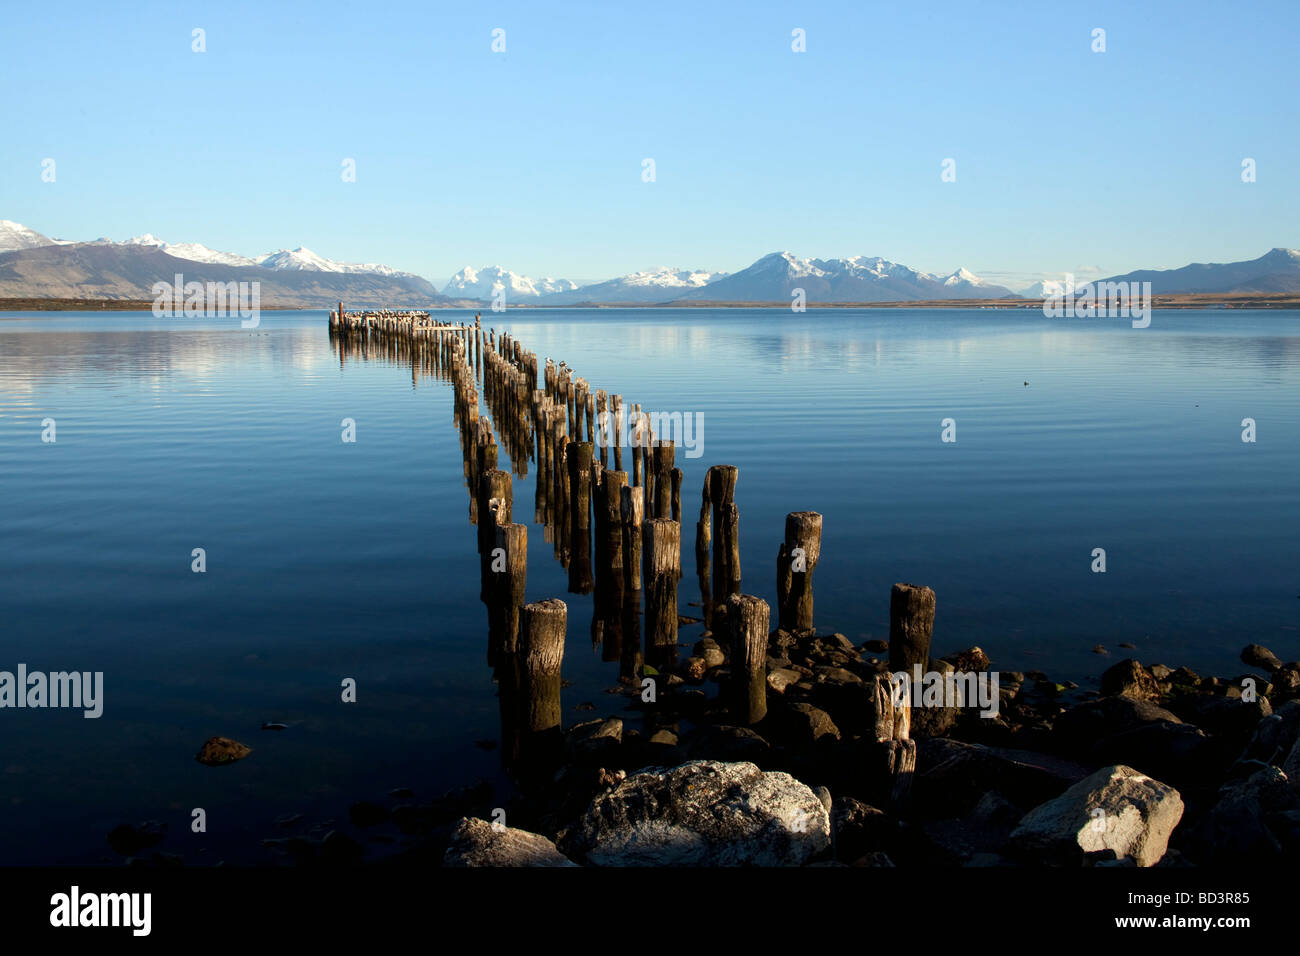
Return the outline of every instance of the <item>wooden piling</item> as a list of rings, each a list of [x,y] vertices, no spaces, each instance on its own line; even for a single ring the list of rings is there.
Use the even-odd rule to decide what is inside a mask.
[[[517,652],[521,667],[522,685],[522,725],[531,759],[535,764],[553,758],[561,744],[561,672],[567,624],[567,605],[561,600],[553,598],[525,605],[522,609]]]
[[[782,629],[793,632],[807,631],[813,629],[813,573],[819,560],[822,529],[822,515],[816,512],[803,511],[788,513],[785,524],[785,539],[779,549],[777,559],[777,582],[779,625]]]
[[[642,523],[643,565],[645,580],[646,634],[647,652],[653,647],[658,662],[671,663],[675,658],[678,626],[677,583],[680,573],[680,524],[665,518],[651,518]]]
[[[585,441],[578,441],[567,444],[567,465],[569,478],[571,535],[570,540],[569,585],[571,593],[589,594],[593,586],[590,557],[591,549],[590,517],[591,507],[592,443]]]
[[[638,592],[642,590],[642,573],[641,566],[643,546],[642,541],[642,530],[644,518],[643,499],[643,488],[624,486],[620,492],[620,510],[622,522],[624,565],[624,577],[627,590]]]
[[[935,593],[928,587],[897,582],[890,591],[890,621],[889,654],[891,672],[904,671],[911,677],[915,663],[920,665],[923,672],[928,670],[930,649],[935,611]]]
[[[732,719],[742,726],[752,726],[766,717],[766,664],[770,617],[770,609],[766,602],[754,596],[735,594],[728,598],[727,624],[730,635],[731,654],[730,667],[731,696],[730,709]]]
[[[520,613],[525,601],[527,566],[527,525],[515,523],[495,525],[493,548],[488,556],[489,582],[488,590],[489,626],[488,664],[496,668],[505,656],[515,654],[518,641]]]
[[[709,494],[712,508],[713,578],[713,599],[716,606],[727,599],[728,595],[739,593],[741,577],[739,550],[739,512],[734,503],[734,493],[738,477],[738,467],[731,465],[715,465],[708,470]]]

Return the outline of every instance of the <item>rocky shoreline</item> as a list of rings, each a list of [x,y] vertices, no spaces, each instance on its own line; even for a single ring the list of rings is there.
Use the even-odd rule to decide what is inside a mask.
[[[725,649],[706,636],[671,674],[648,719],[648,734],[626,730],[618,716],[581,723],[565,732],[565,764],[545,786],[524,793],[505,813],[511,827],[463,818],[447,838],[446,865],[727,865],[1010,866],[1043,865],[1178,866],[1282,863],[1296,857],[1300,836],[1300,662],[1284,663],[1263,647],[1251,644],[1240,657],[1253,670],[1232,677],[1203,677],[1190,670],[1123,660],[1103,672],[1097,692],[1054,682],[1043,673],[1002,673],[998,715],[984,718],[975,707],[922,707],[911,711],[917,756],[910,792],[902,806],[891,806],[875,749],[875,678],[890,671],[884,641],[856,647],[842,635],[798,635],[777,629],[770,636],[767,661],[769,713],[751,728],[729,725],[723,698],[705,696],[701,684],[729,680]],[[978,647],[929,663],[933,671],[989,672],[989,659]],[[556,853],[535,854],[539,837]]]
[[[707,631],[684,659],[654,675],[658,692],[647,702],[643,683],[625,678],[609,699],[641,719],[611,715],[574,724],[548,741],[546,763],[515,767],[516,792],[502,801],[485,782],[421,802],[405,787],[350,806],[347,825],[286,814],[262,845],[279,865],[614,866],[1226,866],[1284,864],[1300,855],[1300,662],[1284,663],[1264,647],[1251,644],[1240,653],[1248,672],[1218,678],[1126,658],[1104,670],[1095,691],[1053,681],[1044,673],[995,672],[980,647],[927,662],[932,673],[997,675],[997,715],[977,706],[916,706],[909,711],[916,763],[901,787],[898,770],[880,758],[880,690],[891,671],[884,640],[856,646],[842,634],[793,633],[778,628],[769,635],[766,664],[767,714],[750,728],[735,725],[728,704],[729,654]],[[153,849],[165,838],[164,825],[120,825],[108,836],[111,847],[133,865],[181,865],[181,857]],[[213,737],[196,758],[214,765],[237,762],[250,751],[236,741]]]

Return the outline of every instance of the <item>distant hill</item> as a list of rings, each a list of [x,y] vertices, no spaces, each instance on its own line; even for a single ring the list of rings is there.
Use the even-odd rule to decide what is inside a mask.
[[[1300,251],[1283,248],[1275,248],[1257,259],[1230,263],[1195,263],[1173,270],[1141,270],[1099,280],[1105,282],[1150,282],[1154,294],[1195,293],[1279,293],[1300,292]]]
[[[343,301],[346,306],[414,307],[450,304],[426,279],[404,273],[318,271],[307,268],[270,268],[259,265],[231,265],[220,262],[203,262],[178,258],[151,244],[94,242],[37,246],[0,253],[0,298],[62,298],[153,299],[152,286],[157,281],[173,282],[175,275],[182,274],[186,282],[260,282],[261,304],[325,308]]]

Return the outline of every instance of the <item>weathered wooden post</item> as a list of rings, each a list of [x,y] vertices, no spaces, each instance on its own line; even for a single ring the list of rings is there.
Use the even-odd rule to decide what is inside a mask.
[[[868,770],[879,802],[893,811],[901,809],[907,802],[915,773],[917,752],[915,741],[910,739],[910,673],[907,680],[895,683],[890,676],[881,674],[876,677],[874,686],[875,710],[876,764]]]
[[[522,728],[525,739],[524,745],[525,759],[534,766],[548,764],[557,754],[562,745],[561,722],[561,672],[567,623],[567,605],[559,599],[548,599],[523,606],[521,613],[518,652],[522,675]]]
[[[615,394],[610,397],[610,404],[613,411],[611,423],[611,440],[613,444],[614,470],[619,471],[623,470],[622,458],[623,416],[622,400],[620,395]]]
[[[642,528],[644,519],[643,506],[643,488],[624,486],[620,491],[620,513],[622,524],[625,585],[628,591],[640,592],[642,588]]]
[[[724,602],[729,595],[739,593],[741,577],[739,550],[739,513],[734,501],[734,493],[738,477],[738,467],[731,465],[714,465],[708,470],[709,494],[712,510],[713,575],[713,598],[716,606]]]
[[[570,442],[567,447],[567,462],[570,490],[570,519],[571,523],[569,573],[569,588],[573,593],[586,594],[591,592],[593,585],[591,566],[591,533],[590,524],[591,504],[592,444],[586,441]]]
[[[677,582],[680,575],[680,524],[665,518],[646,519],[642,527],[643,543],[643,564],[645,579],[646,652],[654,647],[656,663],[671,664],[675,658],[678,631]]]
[[[813,573],[820,557],[822,515],[816,512],[802,511],[787,514],[785,526],[785,539],[779,549],[777,560],[777,586],[780,628],[792,632],[807,631],[813,629]]]
[[[491,469],[480,474],[477,496],[478,544],[479,554],[486,556],[493,545],[496,525],[511,523],[513,510],[513,492],[510,473],[500,469]]]
[[[624,492],[627,488],[627,474],[620,471],[604,471],[602,479],[598,510],[597,533],[602,543],[599,554],[597,576],[599,582],[605,575],[617,581],[619,592],[625,587],[624,564],[622,503]]]
[[[770,609],[766,602],[754,596],[735,594],[728,598],[727,626],[730,633],[731,717],[742,726],[757,724],[766,716],[766,664],[770,617]]]
[[[923,672],[928,670],[930,649],[935,611],[935,592],[928,587],[897,583],[891,588],[889,654],[891,672],[904,671],[912,678],[914,665],[919,664]]]
[[[712,614],[711,569],[712,513],[710,491],[711,476],[706,474],[702,489],[700,515],[696,527],[696,567],[702,606],[706,626],[712,627]]]
[[[514,654],[517,648],[520,611],[525,602],[527,567],[527,526],[521,523],[496,524],[493,547],[488,556],[489,594],[489,640],[488,663],[495,668],[504,657]]]
[[[672,518],[672,483],[671,474],[674,462],[675,448],[672,440],[660,440],[653,449],[655,505],[654,517],[663,518]]]

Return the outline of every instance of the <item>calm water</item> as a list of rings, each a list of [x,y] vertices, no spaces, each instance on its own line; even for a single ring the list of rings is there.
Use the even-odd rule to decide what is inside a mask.
[[[192,863],[269,860],[257,846],[284,813],[345,820],[349,803],[410,785],[421,798],[482,777],[503,786],[498,754],[474,745],[500,735],[494,686],[484,660],[486,624],[449,386],[381,360],[344,362],[331,349],[324,312],[268,313],[252,335],[234,322],[157,320],[145,314],[0,315],[0,573],[1,669],[104,671],[104,717],[86,721],[79,711],[0,710],[0,863],[113,860],[103,837],[119,821],[165,820],[171,832],[162,846]],[[906,579],[937,590],[936,652],[981,644],[1001,669],[1042,668],[1064,679],[1091,680],[1109,663],[1090,648],[1132,641],[1141,660],[1236,674],[1241,645],[1260,641],[1288,660],[1300,658],[1300,313],[1159,312],[1145,331],[1120,320],[1047,320],[1033,311],[611,311],[511,314],[505,325],[531,348],[647,409],[704,413],[704,457],[684,459],[684,508],[692,516],[707,465],[738,464],[744,590],[775,600],[774,561],[786,511],[812,509],[826,516],[816,593],[818,623],[858,640],[887,636],[889,585]],[[590,646],[591,598],[566,594],[567,576],[532,526],[528,598],[562,596],[570,603],[565,724],[620,710],[622,700],[602,693],[618,675]],[[235,768],[203,768],[192,756],[212,734],[235,736],[256,750]],[[516,520],[531,519],[532,479],[516,482]],[[697,601],[688,532],[681,602]],[[207,810],[208,834],[189,833],[191,807]],[[339,702],[342,678],[358,681],[358,703]],[[1107,574],[1090,573],[1093,548],[1106,548]],[[940,442],[940,421],[956,419],[957,443]],[[190,572],[194,547],[207,549],[207,573]],[[342,418],[356,419],[357,443],[340,441]],[[41,442],[42,419],[57,420],[57,443]],[[1257,421],[1258,442],[1240,441],[1244,417]],[[260,731],[264,719],[290,723],[285,732]]]

